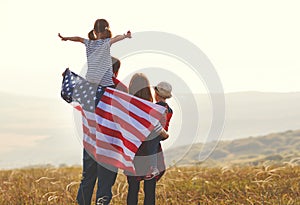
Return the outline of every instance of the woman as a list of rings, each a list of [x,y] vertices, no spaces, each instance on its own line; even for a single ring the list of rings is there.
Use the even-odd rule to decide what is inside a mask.
[[[165,167],[161,146],[158,154],[157,166],[160,172],[160,174],[154,178],[147,180],[146,176],[149,172],[151,167],[150,166],[149,157],[147,153],[147,148],[149,141],[144,141],[135,156],[134,163],[136,171],[135,176],[129,173],[125,173],[127,176],[128,185],[127,205],[138,205],[138,194],[140,186],[140,181],[144,180],[144,190],[145,196],[144,201],[144,205],[155,205],[155,193],[156,183],[164,173]],[[129,85],[128,90],[129,88],[129,93],[135,96],[152,102],[153,100],[151,93],[149,81],[145,75],[141,73],[136,73],[132,78]],[[152,139],[158,136],[150,136],[148,138]],[[163,136],[164,139],[168,138],[168,134]]]

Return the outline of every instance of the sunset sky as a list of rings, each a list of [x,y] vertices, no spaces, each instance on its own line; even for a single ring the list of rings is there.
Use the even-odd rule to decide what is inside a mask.
[[[231,0],[223,1],[219,0],[203,1],[196,0],[188,1],[102,1],[57,1],[39,1],[35,0],[21,1],[2,0],[0,4],[1,10],[0,17],[2,42],[0,67],[1,71],[0,88],[1,92],[56,98],[59,92],[61,79],[61,73],[67,66],[79,73],[86,62],[84,46],[78,43],[66,42],[61,42],[57,35],[58,31],[67,36],[76,35],[86,37],[88,32],[92,29],[94,21],[98,18],[106,18],[109,22],[113,35],[122,34],[128,30],[132,31],[134,37],[134,32],[151,31],[165,32],[177,35],[191,42],[205,53],[216,69],[224,88],[225,92],[248,91],[292,92],[300,90],[299,76],[300,64],[299,60],[300,46],[299,10],[300,4],[297,0],[278,1],[264,0],[255,0],[251,1]],[[132,72],[133,65],[136,65],[135,71],[139,70],[139,67],[163,67],[168,60],[176,74],[181,75],[178,70],[180,66],[176,61],[157,56],[161,59],[154,64],[146,61],[147,55],[136,61],[137,55],[123,61],[120,79]],[[200,80],[188,86],[201,86]]]

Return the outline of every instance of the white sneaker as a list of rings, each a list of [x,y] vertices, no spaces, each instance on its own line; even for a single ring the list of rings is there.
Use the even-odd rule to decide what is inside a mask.
[[[151,173],[145,176],[145,180],[150,180],[159,175],[160,174],[160,170],[159,172],[158,168],[154,167],[155,168],[151,168]]]
[[[103,197],[97,199],[97,205],[104,205],[107,200],[107,196],[103,196]]]

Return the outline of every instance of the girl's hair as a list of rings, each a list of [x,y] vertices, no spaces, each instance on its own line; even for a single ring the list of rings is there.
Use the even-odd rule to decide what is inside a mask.
[[[150,84],[148,78],[142,73],[137,73],[133,75],[129,84],[128,91],[129,89],[129,94],[131,94],[137,97],[153,102],[153,100],[150,88]]]
[[[94,24],[94,29],[89,32],[88,35],[89,39],[92,40],[96,40],[95,32],[96,33],[101,33],[102,35],[101,34],[101,39],[110,38],[111,38],[112,35],[110,30],[109,27],[109,23],[104,19],[97,19]]]

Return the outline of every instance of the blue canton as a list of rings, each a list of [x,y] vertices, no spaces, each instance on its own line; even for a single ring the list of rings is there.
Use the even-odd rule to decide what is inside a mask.
[[[106,89],[102,87],[95,84],[90,83],[80,76],[72,72],[67,68],[63,74],[63,79],[61,91],[61,96],[65,101],[69,103],[74,102],[78,102],[84,110],[88,111],[93,112],[105,90]]]

